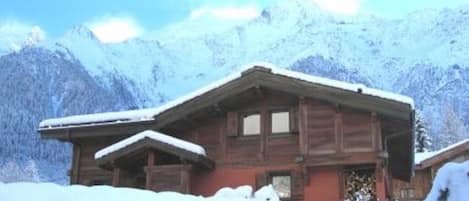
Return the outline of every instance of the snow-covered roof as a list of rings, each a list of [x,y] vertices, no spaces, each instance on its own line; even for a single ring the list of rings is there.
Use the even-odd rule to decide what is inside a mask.
[[[98,124],[103,124],[138,121],[151,121],[159,114],[174,107],[193,99],[230,82],[241,77],[245,71],[257,67],[263,67],[270,70],[272,74],[284,76],[312,83],[354,92],[358,92],[362,94],[381,98],[402,103],[407,104],[412,108],[414,108],[414,103],[412,98],[402,95],[367,87],[362,84],[356,84],[310,75],[277,67],[272,64],[263,62],[256,62],[240,68],[240,70],[193,92],[162,105],[160,107],[136,110],[92,114],[71,116],[61,118],[47,119],[40,122],[39,127],[42,129],[62,127],[71,127],[83,125]]]
[[[415,154],[415,163],[416,165],[420,164],[424,161],[439,155],[440,154],[441,154],[457,147],[461,145],[469,142],[469,139],[466,139],[453,144],[449,146],[444,148],[437,151],[428,152],[416,153]]]
[[[95,153],[95,159],[101,158],[107,155],[122,149],[130,145],[147,138],[160,142],[162,142],[196,154],[206,156],[206,151],[202,146],[186,141],[164,134],[151,130],[148,130],[141,132],[134,135],[102,149]]]

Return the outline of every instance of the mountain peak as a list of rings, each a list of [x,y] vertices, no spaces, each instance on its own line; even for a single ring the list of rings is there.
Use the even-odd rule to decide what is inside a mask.
[[[93,40],[99,41],[99,40],[93,32],[87,27],[83,25],[75,25],[71,30],[66,33],[66,37],[76,37],[85,38]]]

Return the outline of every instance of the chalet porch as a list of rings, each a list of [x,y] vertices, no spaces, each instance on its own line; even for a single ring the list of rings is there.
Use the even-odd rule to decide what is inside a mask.
[[[162,191],[174,191],[184,193],[190,193],[190,180],[192,171],[197,170],[209,170],[213,168],[213,162],[202,154],[205,152],[200,146],[171,137],[163,134],[148,130],[135,135],[136,137],[127,138],[119,142],[107,147],[96,153],[95,158],[99,166],[105,169],[112,171],[112,186],[130,187],[153,190],[157,192]]]

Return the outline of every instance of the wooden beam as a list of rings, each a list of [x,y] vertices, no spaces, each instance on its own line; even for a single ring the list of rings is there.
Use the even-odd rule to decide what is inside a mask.
[[[375,177],[377,182],[383,182],[384,178],[383,179],[384,175],[384,169],[383,165],[382,160],[378,160],[376,164],[375,171]]]
[[[265,96],[262,96],[260,112],[261,114],[260,127],[261,125],[260,138],[260,156],[259,156],[261,161],[264,161],[265,159],[267,148],[267,140],[268,140],[267,136],[269,131],[270,131],[269,126],[270,126],[269,117],[270,115],[267,106],[267,104]]]
[[[220,121],[219,126],[219,138],[221,149],[221,158],[222,162],[226,160],[226,153],[227,141],[226,128],[227,130],[226,123],[227,122],[223,117]]]
[[[255,91],[259,98],[263,99],[265,98],[265,94],[262,89],[262,88],[258,83],[255,87]]]
[[[185,165],[181,168],[180,175],[180,182],[182,189],[181,188],[181,193],[190,193],[190,176],[189,172],[190,170],[190,166],[186,165]]]
[[[336,145],[336,150],[338,153],[342,153],[343,151],[343,118],[342,113],[339,112],[341,111],[337,111],[334,117],[334,130]]]
[[[73,184],[77,184],[79,183],[80,171],[80,163],[79,165],[81,154],[81,148],[80,144],[76,143],[74,143],[73,146],[73,156],[72,165],[71,178],[70,183]]]
[[[345,184],[344,167],[342,166],[338,166],[337,169],[338,176],[339,192],[339,200],[344,200],[345,192]]]
[[[114,167],[112,177],[112,185],[115,187],[119,186],[120,183],[121,169],[117,167]]]
[[[350,153],[336,154],[338,153],[333,154],[329,154],[310,156],[306,156],[305,158],[305,162],[304,164],[308,167],[324,166],[339,165],[351,165],[368,164],[372,164],[376,163],[377,159],[377,153],[371,152],[364,152],[362,153]]]
[[[146,181],[145,188],[151,190],[152,182],[152,173],[155,163],[155,152],[152,150],[148,150],[147,160],[146,175]]]
[[[220,102],[219,104],[218,102],[214,104],[213,107],[216,112],[220,114],[226,113],[224,112],[226,111],[221,105],[220,107]]]
[[[301,168],[302,173],[304,178],[303,183],[304,181],[303,185],[308,186],[310,185],[310,176],[308,168],[304,165],[302,165]]]
[[[307,143],[307,128],[308,130],[307,124],[308,120],[308,116],[307,111],[308,113],[308,107],[306,98],[300,96],[298,106],[299,127],[299,145],[300,153],[305,156],[308,152]]]
[[[383,146],[381,128],[381,124],[380,120],[375,112],[372,112],[371,115],[371,130],[372,134],[373,146],[377,151],[381,151],[383,150]]]

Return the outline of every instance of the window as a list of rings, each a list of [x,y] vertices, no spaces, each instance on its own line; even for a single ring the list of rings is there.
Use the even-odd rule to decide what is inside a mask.
[[[403,198],[415,198],[415,190],[411,188],[407,189],[401,189],[400,192],[400,197]]]
[[[289,112],[282,111],[284,112],[272,112],[271,115],[271,130],[273,134],[278,133],[286,133],[290,132],[290,116]]]
[[[400,192],[400,197],[403,198],[407,198],[407,193],[406,189],[401,189]]]
[[[414,189],[408,189],[408,194],[409,198],[414,198],[415,197],[415,193]]]
[[[247,136],[252,135],[259,135],[260,133],[261,122],[261,118],[259,113],[253,113],[255,114],[244,115],[243,118],[243,122],[242,120],[243,126],[242,125],[243,130],[243,135]]]
[[[271,183],[274,189],[277,193],[281,200],[287,200],[291,198],[291,178],[290,174],[286,173],[288,174],[272,174],[271,177]]]

